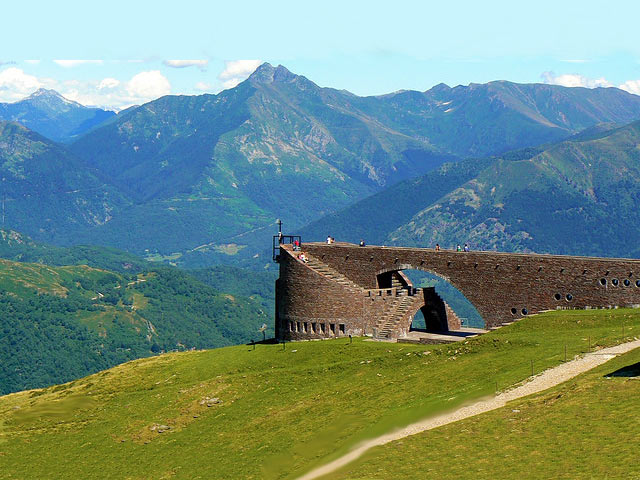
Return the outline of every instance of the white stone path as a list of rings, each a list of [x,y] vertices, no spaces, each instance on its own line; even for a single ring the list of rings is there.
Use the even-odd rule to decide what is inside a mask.
[[[581,357],[549,369],[534,377],[525,384],[499,394],[493,398],[476,402],[470,405],[462,407],[454,411],[425,419],[409,425],[405,428],[388,433],[364,442],[345,455],[331,462],[321,466],[302,476],[297,480],[312,480],[332,472],[350,463],[360,457],[369,449],[419,433],[483,413],[503,407],[510,401],[543,391],[573,378],[578,375],[594,368],[621,354],[626,353],[640,346],[640,338],[630,342],[588,353]]]

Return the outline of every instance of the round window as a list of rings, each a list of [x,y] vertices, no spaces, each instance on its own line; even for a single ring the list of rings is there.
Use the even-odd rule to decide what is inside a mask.
[[[635,287],[640,287],[640,280],[636,280],[635,285],[637,286]]]
[[[619,282],[617,278],[613,278],[611,281],[611,282],[614,286],[618,286]]]
[[[511,308],[511,314],[514,315],[517,313],[517,309],[515,308]]]
[[[522,315],[526,315],[528,314],[528,310],[525,308],[523,308],[521,312],[522,312]]]
[[[623,283],[626,287],[630,286],[630,282],[631,283],[629,279],[624,279]]]
[[[606,286],[607,282],[607,279],[605,278],[601,278],[600,280],[600,284],[604,286]]]
[[[567,301],[571,301],[573,298],[572,293],[571,295],[570,293],[566,295],[566,299]]]
[[[555,300],[559,301],[561,299],[561,295],[560,293],[556,293],[554,296]]]

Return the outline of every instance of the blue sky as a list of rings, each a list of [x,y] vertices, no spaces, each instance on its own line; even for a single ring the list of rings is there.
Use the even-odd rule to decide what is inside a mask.
[[[2,6],[3,27],[0,33],[0,101],[16,101],[40,87],[52,88],[81,103],[121,108],[168,94],[215,93],[244,79],[262,61],[283,65],[323,86],[347,89],[359,95],[374,95],[402,89],[425,90],[443,81],[451,86],[502,79],[525,83],[544,82],[575,86],[617,86],[640,95],[640,36],[637,21],[640,16],[640,2],[619,1],[609,6],[603,2],[549,1],[468,1],[446,2],[376,1],[270,2],[130,1],[90,2],[85,1],[19,2]]]

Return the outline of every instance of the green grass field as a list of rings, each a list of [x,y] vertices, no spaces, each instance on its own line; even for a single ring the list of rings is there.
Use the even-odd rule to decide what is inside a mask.
[[[343,453],[363,439],[488,394],[526,379],[531,373],[531,360],[536,373],[564,361],[566,345],[568,359],[590,348],[615,344],[640,334],[640,310],[560,311],[529,317],[507,327],[457,345],[421,346],[342,339],[272,345],[241,346],[212,350],[169,354],[131,362],[68,384],[0,397],[0,478],[243,478],[260,479],[293,478]],[[343,478],[385,478],[405,474],[404,478],[426,478],[416,460],[442,456],[444,462],[457,464],[457,478],[464,478],[464,465],[476,458],[487,473],[499,462],[506,467],[517,464],[502,461],[504,454],[520,455],[517,438],[529,436],[526,420],[539,422],[534,414],[516,417],[521,433],[512,432],[508,414],[500,427],[463,431],[458,423],[445,428],[459,436],[450,445],[444,433],[437,448],[427,442],[405,457],[396,443],[386,448],[399,448],[400,454],[378,468],[388,468],[387,473],[366,469],[375,463],[362,464]],[[569,436],[579,430],[563,423],[560,411],[557,424],[532,423],[531,431],[548,443],[563,432]],[[584,414],[569,419],[572,424],[595,418]],[[583,440],[577,437],[566,449],[576,451]],[[539,453],[543,449],[527,437],[528,445]],[[219,402],[207,407],[207,398],[219,398]],[[621,379],[612,379],[606,385],[617,385]],[[543,454],[532,457],[544,463]],[[397,467],[397,461],[405,464],[404,471]],[[408,448],[411,438],[402,442]],[[503,456],[491,457],[498,450]]]
[[[525,399],[512,402],[504,408],[373,449],[356,462],[331,475],[331,479],[406,479],[427,478],[452,479],[471,478],[478,479],[513,478],[558,479],[640,479],[640,464],[638,460],[640,421],[638,402],[640,395],[640,350],[635,350],[561,385]]]

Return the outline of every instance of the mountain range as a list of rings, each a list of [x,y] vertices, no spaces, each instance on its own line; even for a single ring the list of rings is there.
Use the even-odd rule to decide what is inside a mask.
[[[421,177],[402,182],[314,223],[302,231],[303,238],[321,238],[329,232],[343,240],[357,242],[362,237],[373,243],[413,246],[434,246],[438,243],[445,248],[455,248],[456,244],[469,242],[473,249],[629,257],[640,257],[640,248],[633,242],[640,232],[640,121],[621,127],[604,126],[566,140],[497,156],[463,161],[446,165]],[[371,211],[384,211],[384,215],[371,219]]]
[[[46,89],[39,89],[25,99],[12,103],[0,103],[0,120],[17,122],[56,142],[68,143],[95,127],[114,117],[115,112],[98,108],[87,107],[65,98],[55,91]]]
[[[439,199],[479,173],[482,167],[514,150],[539,153],[539,144],[552,145],[580,134],[586,137],[640,119],[640,97],[614,88],[587,89],[500,81],[452,88],[441,84],[425,92],[403,91],[381,96],[360,97],[343,90],[320,87],[305,77],[290,73],[285,67],[263,64],[244,82],[217,95],[167,96],[123,112],[84,134],[67,147],[52,144],[10,123],[0,131],[0,145],[13,145],[8,154],[0,148],[2,175],[15,189],[6,193],[6,224],[38,239],[61,244],[93,243],[114,246],[154,258],[192,266],[249,259],[265,264],[264,249],[279,217],[290,232],[325,216],[358,205],[376,204],[376,198],[388,198],[385,208],[402,202],[402,221]],[[404,224],[391,214],[374,215],[372,210],[351,219],[351,233],[360,232],[370,240],[381,235],[389,241],[431,242],[435,237],[403,230],[390,234]],[[56,208],[36,211],[45,199],[31,203],[31,169],[18,175],[13,171],[29,156],[32,165],[58,165],[57,193],[45,201]],[[314,227],[304,230],[322,238],[338,229]],[[411,194],[411,182],[427,182]],[[428,180],[410,180],[426,173]],[[526,242],[513,248],[533,248]],[[28,222],[27,211],[36,212]],[[374,223],[373,231],[363,226]],[[47,151],[47,160],[38,159]],[[477,246],[485,245],[478,236]]]

